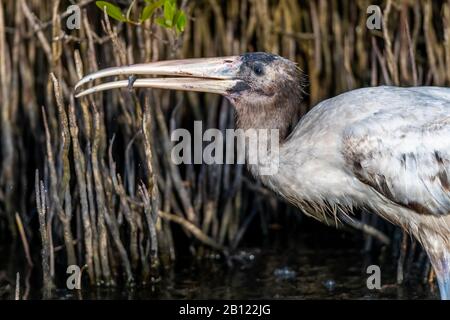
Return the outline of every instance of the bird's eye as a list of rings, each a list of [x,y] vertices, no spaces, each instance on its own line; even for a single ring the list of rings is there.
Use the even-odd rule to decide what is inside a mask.
[[[255,75],[260,76],[264,74],[264,69],[263,65],[262,65],[258,63],[256,63],[255,65],[254,63],[253,69],[253,73],[254,71]]]

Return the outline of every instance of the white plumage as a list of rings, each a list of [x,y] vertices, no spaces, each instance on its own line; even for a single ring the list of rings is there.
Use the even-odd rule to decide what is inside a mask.
[[[442,298],[449,298],[450,288],[449,276],[450,252],[450,89],[433,87],[400,88],[396,87],[377,87],[354,90],[321,102],[305,115],[280,149],[280,170],[275,176],[263,177],[264,182],[272,189],[320,220],[325,220],[323,213],[338,210],[348,211],[355,207],[366,207],[410,232],[424,245],[438,274]]]

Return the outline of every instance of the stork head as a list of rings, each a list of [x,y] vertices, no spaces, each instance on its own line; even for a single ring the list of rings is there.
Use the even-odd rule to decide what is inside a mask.
[[[177,60],[157,62],[104,69],[86,76],[77,83],[75,87],[77,92],[76,97],[80,97],[100,91],[117,88],[156,88],[215,93],[220,94],[229,99],[236,108],[238,117],[238,124],[245,128],[278,128],[282,130],[281,136],[285,135],[288,127],[298,121],[300,104],[303,91],[303,77],[299,68],[291,61],[276,55],[265,53],[247,53],[239,56]],[[129,76],[129,80],[119,80],[100,84],[84,90],[79,90],[83,86],[97,79],[116,76]],[[144,78],[135,78],[135,76],[144,76]]]

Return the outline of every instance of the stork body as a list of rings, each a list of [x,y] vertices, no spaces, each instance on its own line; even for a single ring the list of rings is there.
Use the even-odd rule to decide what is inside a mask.
[[[278,129],[280,133],[280,146],[278,154],[271,154],[279,163],[279,171],[272,175],[260,175],[260,167],[251,164],[250,171],[268,187],[315,218],[326,222],[338,210],[349,213],[356,207],[364,207],[405,229],[419,240],[426,250],[436,272],[442,299],[450,299],[450,89],[434,87],[401,88],[395,87],[379,87],[354,90],[319,103],[300,119],[299,114],[303,91],[301,71],[289,60],[267,53],[253,53],[232,57],[162,62],[107,69],[85,77],[78,83],[78,87],[90,81],[107,76],[140,74],[174,76],[178,78],[137,79],[132,86],[219,93],[228,98],[235,107],[237,115],[237,126],[244,129]],[[99,85],[79,93],[81,96],[103,90],[128,86],[127,81],[118,81]]]
[[[280,170],[274,176],[261,176],[265,184],[280,195],[320,220],[328,220],[327,214],[337,211],[351,212],[354,207],[364,207],[406,230],[417,238],[425,248],[437,273],[442,299],[448,299],[450,292],[450,112],[450,88],[419,88],[377,87],[354,90],[322,102],[305,115],[285,142],[281,145],[279,158]]]

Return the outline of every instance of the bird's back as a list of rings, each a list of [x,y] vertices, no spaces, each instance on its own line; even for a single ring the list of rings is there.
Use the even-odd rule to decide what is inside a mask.
[[[310,110],[302,119],[294,130],[293,135],[308,135],[307,133],[313,134],[325,128],[335,130],[336,132],[352,123],[365,119],[370,120],[371,116],[383,113],[388,117],[391,115],[398,115],[399,119],[403,118],[407,121],[414,121],[418,122],[431,120],[446,114],[450,116],[450,88],[440,87],[409,87],[405,88],[401,87],[381,86],[379,87],[372,87],[353,90],[323,101]]]
[[[371,199],[368,194],[377,194],[388,202],[419,214],[446,215],[450,213],[450,88],[426,87],[403,88],[393,87],[375,87],[354,90],[324,101],[312,109],[300,122],[285,145],[284,162],[287,166],[297,164],[295,180],[301,180],[302,187],[307,188],[304,197],[317,201],[321,198],[336,203],[342,202],[366,205]]]

